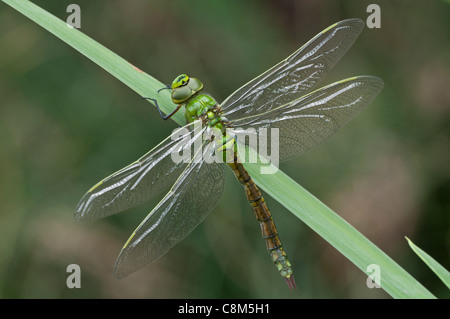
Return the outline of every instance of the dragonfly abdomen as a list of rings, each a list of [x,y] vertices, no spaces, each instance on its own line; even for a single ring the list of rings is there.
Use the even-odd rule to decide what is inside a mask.
[[[262,236],[266,243],[266,247],[273,261],[281,275],[286,281],[290,289],[296,288],[291,265],[284,250],[271,214],[260,191],[242,164],[239,162],[237,154],[235,152],[233,163],[227,163],[233,171],[236,177],[244,188],[247,199],[251,205],[256,218],[260,225]]]

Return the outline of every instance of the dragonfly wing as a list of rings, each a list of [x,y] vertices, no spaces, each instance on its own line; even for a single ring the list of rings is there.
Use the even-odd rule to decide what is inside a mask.
[[[188,150],[188,148],[193,146],[197,140],[201,139],[203,130],[200,125],[196,125],[192,124],[175,130],[174,133],[138,160],[124,168],[104,179],[91,188],[82,198],[75,209],[75,218],[78,220],[92,220],[108,216],[142,204],[144,203],[160,192],[168,188],[174,183],[176,179],[183,171],[190,159],[183,161],[174,161],[171,154],[178,154]]]
[[[228,97],[221,105],[228,119],[233,120],[250,115],[266,112],[292,101],[309,92],[316,86],[352,45],[364,27],[364,22],[359,19],[349,19],[334,24],[321,32],[290,56],[256,78],[244,85]]]
[[[202,152],[198,152],[193,160],[187,167],[161,202],[157,205],[137,228],[124,246],[117,260],[114,271],[116,278],[122,278],[144,267],[159,258],[194,230],[211,212],[223,193],[225,182],[225,176],[224,165],[219,163],[207,163],[201,158]],[[203,148],[203,155],[211,151],[211,146]]]
[[[234,126],[249,131],[257,132],[259,128],[278,128],[279,143],[272,143],[273,134],[268,131],[266,143],[260,143],[259,147],[267,147],[269,155],[273,156],[276,151],[273,147],[278,147],[280,162],[300,155],[320,143],[333,134],[357,115],[363,109],[373,101],[383,87],[383,81],[377,77],[369,76],[359,76],[336,82],[317,90],[268,112],[238,120],[233,123]],[[236,136],[240,138],[238,130]],[[246,141],[242,137],[241,141]]]

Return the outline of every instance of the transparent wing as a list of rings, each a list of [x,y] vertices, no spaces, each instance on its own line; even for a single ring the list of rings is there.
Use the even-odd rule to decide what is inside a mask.
[[[201,140],[203,129],[198,122],[194,122],[175,131],[158,145],[138,160],[124,168],[104,179],[91,188],[82,198],[75,209],[75,218],[78,220],[92,220],[108,216],[142,204],[144,203],[160,192],[171,186],[183,171],[190,159],[182,161],[174,161],[171,154],[178,154],[183,153],[188,154],[186,150],[191,150],[196,141]]]
[[[200,150],[164,198],[151,212],[138,227],[122,249],[115,266],[114,273],[117,278],[122,278],[144,267],[160,257],[190,233],[202,222],[213,209],[223,192],[225,183],[224,165],[219,163],[206,163],[201,156]],[[209,145],[203,148],[203,156],[208,156],[213,148]]]
[[[271,140],[275,138],[273,132],[268,132],[266,143],[260,138],[258,148],[267,148],[269,155],[273,156],[274,152],[278,152],[280,162],[300,155],[323,141],[352,119],[363,109],[373,101],[383,87],[383,81],[377,77],[369,76],[359,76],[336,82],[317,90],[268,112],[234,121],[233,125],[236,129],[237,139],[243,144],[249,145],[250,138],[244,138],[247,133],[258,134],[261,128],[271,129],[278,128],[279,139],[278,143]]]
[[[322,31],[289,57],[240,88],[228,97],[221,105],[228,119],[232,120],[258,113],[263,113],[292,101],[309,92],[316,86],[352,45],[364,27],[364,22],[359,19],[349,19],[337,23]]]

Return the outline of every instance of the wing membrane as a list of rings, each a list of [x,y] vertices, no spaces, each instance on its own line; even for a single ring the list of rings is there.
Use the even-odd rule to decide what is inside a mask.
[[[117,278],[122,278],[144,267],[160,257],[190,233],[206,218],[222,195],[225,183],[224,165],[219,163],[208,164],[201,158],[202,152],[199,151],[164,198],[152,211],[137,228],[123,248],[116,263],[114,273]],[[213,150],[210,144],[203,151],[203,157]]]
[[[125,210],[143,204],[157,194],[171,186],[182,172],[189,161],[174,162],[171,153],[180,153],[181,149],[193,146],[198,139],[201,139],[203,130],[198,123],[191,123],[191,124],[179,129],[138,160],[101,181],[89,190],[82,198],[78,204],[75,211],[75,218],[78,220],[92,220],[105,217]],[[193,131],[188,131],[189,127]]]
[[[234,120],[258,113],[263,113],[292,101],[309,92],[316,86],[352,45],[364,27],[364,22],[359,19],[349,19],[337,23],[327,28],[317,35],[293,54],[233,93],[222,103],[222,107],[229,119]]]
[[[369,76],[359,76],[337,82],[317,90],[268,112],[238,120],[232,123],[237,128],[247,129],[252,128],[256,129],[263,128],[278,128],[279,136],[279,156],[280,162],[300,155],[325,140],[357,115],[363,109],[373,101],[383,87],[383,81],[377,77]],[[261,145],[257,147],[267,147],[269,155],[273,153],[271,137],[268,133],[267,145]],[[238,136],[240,130],[236,130]]]

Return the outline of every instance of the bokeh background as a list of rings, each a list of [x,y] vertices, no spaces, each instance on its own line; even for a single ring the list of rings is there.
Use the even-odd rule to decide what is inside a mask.
[[[266,197],[293,265],[298,289],[291,293],[270,261],[256,221],[239,184],[228,171],[226,192],[212,214],[191,235],[152,265],[121,280],[113,279],[113,264],[124,242],[159,199],[125,213],[94,222],[77,223],[73,217],[74,207],[85,192],[99,180],[140,157],[170,133],[177,124],[162,120],[155,109],[127,87],[73,49],[5,4],[0,4],[0,298],[390,298],[382,289],[367,289],[366,275],[273,199]],[[65,1],[34,0],[38,5],[65,21],[68,15],[66,8],[71,2],[81,5],[82,31],[165,84],[181,73],[188,73],[203,80],[209,92],[220,102],[240,86],[286,57],[327,26],[350,17],[367,18],[366,7],[373,2],[381,6],[381,29],[365,29],[355,44],[324,80],[324,85],[350,76],[368,74],[384,79],[385,87],[373,104],[356,119],[329,140],[301,157],[281,164],[281,169],[344,218],[389,255],[438,297],[449,298],[449,291],[408,247],[405,235],[449,269],[450,265],[450,5],[448,1],[298,1],[292,0],[246,1],[155,0]],[[70,263],[81,266],[81,289],[68,289],[66,268]]]

